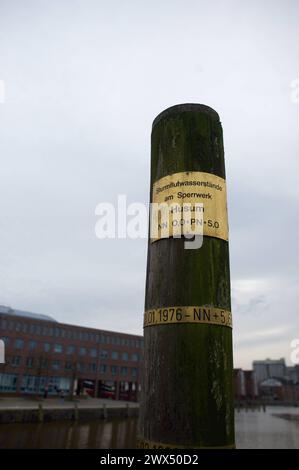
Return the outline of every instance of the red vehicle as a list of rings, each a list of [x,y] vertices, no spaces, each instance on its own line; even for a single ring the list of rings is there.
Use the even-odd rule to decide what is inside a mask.
[[[115,388],[112,386],[106,384],[102,384],[101,386],[100,395],[101,398],[111,399],[115,399],[116,397]]]
[[[94,383],[91,381],[86,381],[88,380],[84,381],[82,385],[83,387],[83,389],[89,396],[94,397]]]

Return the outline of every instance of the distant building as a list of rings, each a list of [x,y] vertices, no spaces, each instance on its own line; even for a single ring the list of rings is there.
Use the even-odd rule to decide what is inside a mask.
[[[295,384],[299,384],[299,365],[295,365],[295,366],[286,367],[286,378],[287,378],[292,382]]]
[[[283,398],[283,388],[282,383],[280,380],[271,378],[267,378],[267,379],[260,382],[260,388],[263,398],[267,398],[272,401],[273,400],[282,400]]]
[[[258,389],[254,371],[250,370],[245,370],[238,368],[240,369],[234,369],[234,393],[235,401],[251,400],[255,400],[258,396]]]
[[[140,372],[142,361],[143,338],[140,336],[77,326],[60,323],[48,316],[12,309],[8,307],[0,306],[0,339],[4,339],[5,347],[5,364],[0,364],[0,393],[13,394],[44,394],[55,396],[61,391],[67,394],[79,394],[84,392],[96,397],[130,400],[137,400],[140,387]]]
[[[265,360],[259,360],[253,361],[253,370],[254,370],[257,383],[258,384],[263,381],[270,378],[284,378],[286,375],[286,366],[285,361],[283,358],[276,360],[267,359]]]
[[[252,400],[256,399],[258,396],[258,388],[254,370],[246,370],[244,371],[245,391],[245,395],[247,399]]]
[[[234,394],[235,400],[239,401],[244,399],[245,397],[245,381],[244,372],[242,369],[238,368],[233,370],[233,376]]]
[[[269,401],[279,401],[291,403],[299,403],[299,387],[295,385],[291,382],[285,379],[276,379],[270,378],[263,381],[259,384],[260,391],[262,399]]]

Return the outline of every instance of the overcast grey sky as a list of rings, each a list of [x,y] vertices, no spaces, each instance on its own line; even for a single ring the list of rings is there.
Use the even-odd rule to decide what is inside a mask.
[[[136,1],[114,0],[0,0],[0,79],[5,81],[5,102],[0,104],[0,146],[1,164],[0,189],[0,304],[52,315],[59,321],[142,334],[146,256],[146,240],[98,240],[95,236],[95,206],[102,201],[117,202],[117,194],[127,194],[128,202],[148,202],[151,123],[155,116],[170,105],[187,102],[204,103],[216,109],[220,115],[224,132],[228,190],[235,357],[235,366],[249,367],[252,360],[268,357],[290,357],[290,340],[299,336],[298,243],[299,104],[291,100],[291,82],[299,77],[299,48],[298,33],[299,3],[292,0],[219,1],[167,0]]]

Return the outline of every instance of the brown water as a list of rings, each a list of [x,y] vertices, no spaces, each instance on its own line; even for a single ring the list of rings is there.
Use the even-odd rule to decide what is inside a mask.
[[[127,448],[136,448],[137,418],[129,418],[124,420],[102,421],[96,421],[84,423],[64,422],[58,422],[34,424],[0,424],[0,448],[53,448],[81,449],[88,448],[92,449]],[[273,416],[273,414],[285,413],[290,414],[299,414],[299,408],[269,407],[266,412],[260,411],[246,411],[236,412],[236,440],[237,448],[288,448],[292,449],[299,448],[299,422],[291,421]]]

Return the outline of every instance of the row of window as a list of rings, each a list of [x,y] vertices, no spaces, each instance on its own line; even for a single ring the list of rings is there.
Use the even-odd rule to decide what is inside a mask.
[[[23,375],[21,383],[21,392],[26,393],[43,393],[47,384],[47,391],[49,395],[57,394],[57,391],[62,390],[65,392],[69,392],[71,388],[71,379],[67,377],[39,377],[27,375]]]
[[[0,374],[0,392],[14,392],[16,391],[18,375],[14,374]]]
[[[95,348],[77,347],[73,345],[69,345],[65,347],[61,344],[57,344],[43,343],[42,347],[44,352],[48,353],[53,352],[58,354],[64,352],[68,355],[72,355],[77,354],[80,356],[89,356],[95,358],[108,359],[110,354],[111,359],[115,360],[132,361],[137,363],[140,359],[140,355],[136,353],[129,354],[128,352],[124,352],[103,350],[99,350]],[[25,343],[23,339],[18,338],[13,340],[13,345],[14,349],[21,350],[25,348]],[[37,347],[38,343],[34,340],[30,340],[27,345],[29,351],[34,351]],[[7,337],[3,337],[6,346],[8,346],[11,340]]]
[[[24,393],[43,393],[47,386],[48,395],[57,395],[57,391],[62,390],[67,393],[71,390],[72,384],[72,379],[68,377],[39,376],[38,376],[26,375],[21,377],[20,386],[20,390]],[[0,392],[16,392],[17,387],[18,375],[16,374],[0,374]],[[101,383],[105,391],[105,385],[108,386],[110,390],[115,390],[115,383],[109,380]],[[129,390],[129,384],[126,382],[122,382],[123,386],[123,391]],[[132,383],[131,386],[134,392],[137,388],[136,383]],[[138,385],[138,389],[140,392],[140,385]]]
[[[57,377],[38,377],[26,375],[22,377],[21,385],[20,387],[22,392],[27,393],[39,392],[43,392],[47,383],[49,387],[48,390],[48,394],[57,394],[57,390],[63,390],[67,392],[70,390],[71,382],[71,378]],[[16,392],[18,376],[17,374],[0,374],[0,392]]]
[[[74,363],[69,361],[63,362],[59,360],[50,360],[43,358],[38,359],[31,357],[27,357],[25,362],[25,366],[29,368],[38,367],[42,369],[48,369],[49,367],[54,370],[60,370],[64,366],[65,370],[72,371],[76,370],[81,372],[88,371],[93,373],[97,372],[97,363],[86,363],[78,362]],[[104,375],[110,371],[111,375],[115,375],[120,374],[125,376],[129,374],[129,371],[134,378],[138,375],[138,368],[133,367],[129,368],[126,366],[118,366],[114,365],[110,366],[110,370],[108,365],[104,364],[99,364],[99,372]],[[22,356],[13,356],[9,358],[8,362],[11,366],[18,367],[22,364]]]
[[[74,340],[87,341],[105,344],[110,344],[140,348],[143,348],[143,340],[135,338],[127,338],[98,333],[76,329],[65,329],[61,327],[43,325],[4,319],[6,318],[0,318],[0,330],[14,331],[32,335],[51,336],[49,337],[64,338]]]

